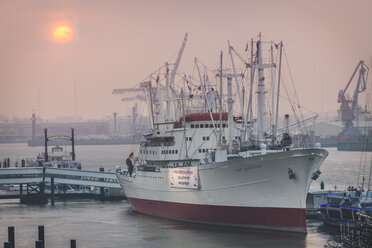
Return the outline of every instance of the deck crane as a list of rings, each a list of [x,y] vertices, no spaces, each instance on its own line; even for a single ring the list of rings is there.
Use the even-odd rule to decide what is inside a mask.
[[[149,82],[142,82],[144,83],[140,83],[140,88],[128,88],[114,89],[112,93],[113,94],[115,95],[120,94],[134,94],[138,93],[140,94],[132,97],[124,97],[120,100],[125,101],[130,101],[130,102],[138,100],[140,101],[144,101],[146,99],[143,95],[148,94],[149,89],[151,93],[151,83]],[[136,125],[137,109],[137,105],[136,103],[132,109],[132,125],[134,129]],[[150,120],[151,128],[153,128],[153,122],[151,118]],[[146,101],[149,107],[150,102]]]
[[[344,124],[343,130],[339,135],[345,136],[349,136],[360,135],[360,131],[359,131],[354,127],[353,122],[355,118],[355,114],[358,108],[358,95],[366,90],[366,84],[368,76],[369,69],[362,59],[358,64],[353,73],[344,90],[340,90],[338,96],[338,103],[341,103],[340,108],[341,119]],[[345,95],[347,91],[358,71],[359,69],[359,74],[355,90],[351,99]]]
[[[181,60],[183,52],[187,42],[188,34],[186,33],[174,64],[170,64],[166,63],[157,70],[157,77],[155,72],[151,73],[150,76],[140,83],[138,88],[134,88],[114,89],[112,93],[115,94],[132,94],[132,96],[122,98],[122,101],[131,101],[135,100],[142,101],[146,101],[147,107],[149,111],[149,116],[151,128],[153,130],[155,125],[160,123],[173,122],[178,119],[178,111],[176,111],[176,107],[177,101],[180,101],[180,96],[177,95],[174,84],[177,73],[177,70]],[[165,87],[166,91],[166,95],[158,95],[157,87]],[[161,84],[161,77],[165,80],[165,85]],[[166,102],[166,107],[164,110],[163,102]],[[165,69],[164,75],[160,72]],[[134,97],[133,94],[139,94]]]

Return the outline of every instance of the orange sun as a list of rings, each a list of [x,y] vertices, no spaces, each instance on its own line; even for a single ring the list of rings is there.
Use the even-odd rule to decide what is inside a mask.
[[[55,28],[53,33],[53,37],[56,42],[67,42],[71,41],[72,37],[72,29],[70,27],[66,26],[59,26]]]

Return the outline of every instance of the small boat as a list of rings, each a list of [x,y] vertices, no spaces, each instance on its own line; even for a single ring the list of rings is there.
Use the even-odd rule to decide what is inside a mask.
[[[340,226],[341,224],[346,225],[352,228],[356,227],[362,220],[360,216],[362,214],[368,216],[372,216],[372,191],[364,191],[350,186],[347,190],[342,193],[334,193],[328,195],[328,203],[326,204],[320,205],[320,212],[321,218],[325,224],[333,226]]]
[[[52,153],[48,155],[48,161],[45,161],[45,153],[39,153],[36,159],[26,159],[26,166],[29,167],[45,167],[54,168],[75,169],[81,169],[81,162],[72,160],[72,153],[69,153],[60,146],[54,146],[56,147],[52,147]]]

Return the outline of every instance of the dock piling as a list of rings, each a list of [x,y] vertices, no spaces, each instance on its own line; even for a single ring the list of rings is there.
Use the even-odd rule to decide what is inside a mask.
[[[44,248],[43,243],[42,241],[38,240],[39,241],[35,241],[35,248]]]
[[[14,248],[15,248],[15,234],[14,230],[15,230],[14,226],[10,226],[9,228],[8,226],[8,242],[12,245],[9,247]]]
[[[104,201],[105,200],[104,187],[100,187],[100,197],[101,201]],[[104,168],[102,167],[100,167],[99,170],[100,172],[104,172]]]
[[[70,245],[71,248],[76,248],[76,240],[71,240]]]
[[[66,193],[67,187],[66,189],[66,184],[63,184],[62,188],[63,192],[62,197],[64,202],[65,200],[66,202]]]
[[[44,226],[38,226],[38,242],[39,240],[42,244],[42,246],[40,247],[44,248],[45,244],[44,231]]]
[[[54,206],[54,177],[51,177],[51,205]]]

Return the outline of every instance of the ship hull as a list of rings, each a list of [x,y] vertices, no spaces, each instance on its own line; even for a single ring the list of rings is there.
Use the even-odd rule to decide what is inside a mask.
[[[196,189],[174,188],[170,186],[169,171],[172,169],[162,168],[157,172],[137,171],[135,176],[118,175],[118,179],[133,209],[138,212],[149,215],[165,218],[199,223],[286,231],[306,233],[306,219],[305,215],[306,195],[311,182],[311,175],[321,164],[329,153],[322,149],[301,149],[303,150],[283,151],[239,159],[229,160],[225,162],[206,164],[197,166],[200,186]],[[289,170],[293,171],[295,176],[290,179]]]
[[[204,205],[159,201],[131,198],[128,199],[134,211],[145,214],[174,220],[214,225],[238,227],[243,228],[268,229],[268,230],[289,231],[302,233],[306,233],[306,225],[304,221],[305,215],[305,209],[283,208],[246,207],[224,206]]]

